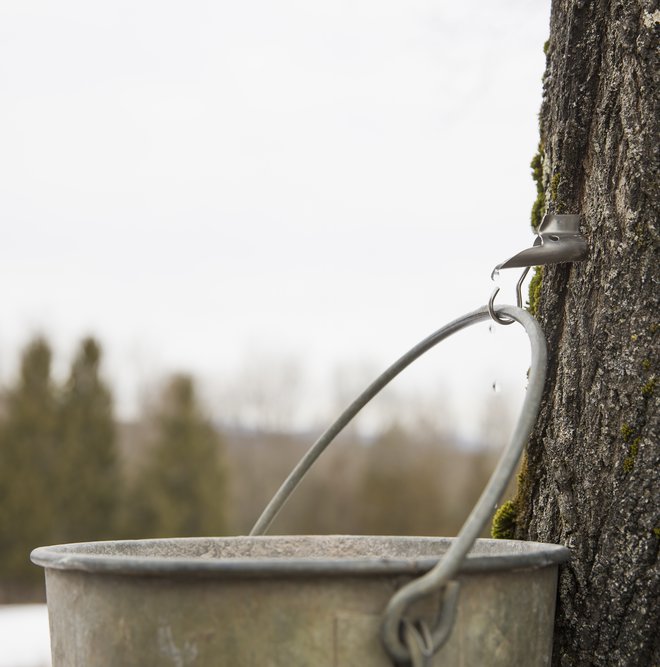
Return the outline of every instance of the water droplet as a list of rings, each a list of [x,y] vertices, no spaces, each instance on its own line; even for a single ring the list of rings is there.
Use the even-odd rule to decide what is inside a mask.
[[[492,271],[491,276],[491,280],[495,280],[499,277],[500,273],[500,269],[496,268]]]
[[[500,384],[497,381],[493,381],[492,384],[492,389],[494,393],[500,393],[501,389],[501,388]]]
[[[494,334],[495,333],[495,329],[493,324],[491,322],[488,327],[488,330],[490,334]]]

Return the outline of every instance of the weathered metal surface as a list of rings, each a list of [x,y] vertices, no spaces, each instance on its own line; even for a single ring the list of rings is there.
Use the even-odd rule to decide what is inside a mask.
[[[32,560],[45,568],[54,667],[93,666],[182,666],[392,667],[378,637],[383,611],[395,590],[432,568],[453,541],[445,538],[334,536],[268,537],[204,538],[91,543],[36,549]],[[456,578],[461,584],[457,617],[450,637],[431,663],[435,667],[473,666],[548,665],[550,656],[558,563],[567,560],[568,550],[554,545],[500,540],[479,540]],[[432,625],[439,607],[438,593],[414,604],[410,612]]]

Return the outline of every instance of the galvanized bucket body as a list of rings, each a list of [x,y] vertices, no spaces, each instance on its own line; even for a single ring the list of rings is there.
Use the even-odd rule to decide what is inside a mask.
[[[45,568],[54,667],[95,666],[143,667],[153,665],[320,667],[392,667],[378,636],[384,608],[396,590],[433,567],[452,542],[452,538],[336,536],[270,536],[102,542],[38,548],[31,559]],[[435,667],[536,665],[550,665],[558,564],[568,559],[569,550],[556,545],[500,540],[478,540],[457,577],[461,584],[458,609],[451,635],[432,662]],[[441,604],[438,593],[412,606],[411,614],[433,625]]]

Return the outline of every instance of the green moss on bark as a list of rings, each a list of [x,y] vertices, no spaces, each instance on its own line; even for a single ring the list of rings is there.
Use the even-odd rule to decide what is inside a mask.
[[[623,463],[623,468],[626,473],[631,472],[634,466],[635,461],[639,452],[639,444],[642,438],[638,437],[629,445],[628,454]]]
[[[491,529],[491,534],[494,539],[513,539],[515,536],[515,532],[517,521],[517,508],[515,500],[508,500],[496,511],[493,517]]]
[[[642,387],[641,392],[644,397],[649,397],[653,395],[655,388],[656,384],[656,380],[655,376],[647,381]]]
[[[561,174],[558,172],[553,175],[553,176],[550,182],[550,201],[554,211],[557,213],[562,213],[563,209],[563,205],[560,199],[560,195],[559,190],[561,182]]]
[[[534,272],[534,274],[529,285],[528,304],[527,309],[533,316],[537,316],[541,292],[543,277],[543,266],[536,266]]]
[[[629,441],[634,433],[634,429],[628,424],[624,423],[621,427],[620,431],[623,438],[624,442],[629,442]]]
[[[545,192],[543,182],[543,169],[544,151],[542,143],[540,143],[538,151],[534,156],[530,164],[532,171],[532,177],[536,185],[537,196],[532,207],[531,216],[531,225],[535,232],[538,229],[546,208]]]

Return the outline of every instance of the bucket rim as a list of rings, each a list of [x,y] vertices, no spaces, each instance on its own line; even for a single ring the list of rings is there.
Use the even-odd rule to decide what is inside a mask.
[[[46,569],[115,575],[125,575],[235,578],[350,575],[423,574],[435,566],[444,553],[440,549],[437,555],[402,556],[372,555],[322,557],[316,556],[255,556],[217,557],[208,554],[208,546],[252,545],[275,548],[293,544],[320,547],[342,546],[351,547],[364,540],[365,545],[382,549],[390,545],[402,547],[407,541],[411,546],[437,546],[446,549],[455,538],[429,537],[340,535],[299,535],[293,536],[269,535],[261,536],[162,538],[138,540],[119,540],[63,544],[39,547],[33,550],[30,557],[33,563]],[[480,538],[458,572],[471,573],[543,568],[562,564],[570,558],[570,549],[560,545],[527,541]],[[166,550],[207,546],[207,551],[194,556],[139,555],[161,547]],[[125,553],[107,553],[115,549]]]

